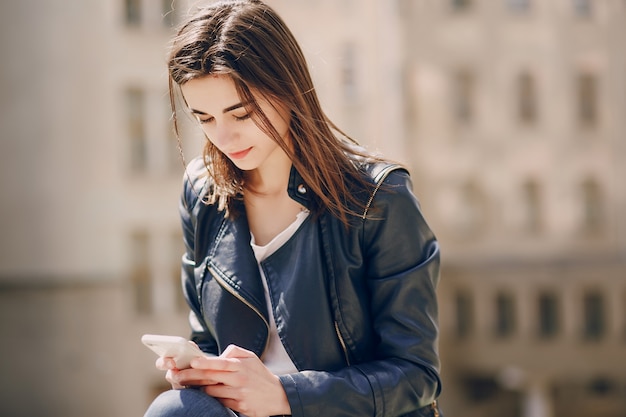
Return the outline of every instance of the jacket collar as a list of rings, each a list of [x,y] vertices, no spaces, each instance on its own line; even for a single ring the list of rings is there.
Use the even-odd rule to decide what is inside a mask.
[[[243,297],[267,319],[268,315],[264,295],[264,291],[257,262],[249,243],[251,237],[243,202],[238,201],[237,213],[243,213],[234,217],[223,219],[219,232],[209,250],[209,265],[215,273],[219,274],[222,280]],[[309,210],[312,203],[311,194],[302,177],[292,165],[288,183],[288,195],[294,200]]]
[[[388,174],[390,172],[397,169],[407,169],[403,165],[396,163],[392,163],[384,161],[372,162],[363,161],[354,161],[356,166],[364,175],[365,181],[371,181],[373,185],[381,183]],[[313,196],[303,178],[292,164],[289,178],[287,191],[289,196],[294,200],[306,208],[311,210],[314,203]]]
[[[252,249],[249,243],[251,238],[249,227],[242,201],[236,203],[241,205],[238,211],[241,215],[223,219],[219,232],[209,250],[209,265],[222,279],[226,283],[237,292],[242,294],[247,300],[267,318],[267,310],[265,304],[264,291],[257,262]]]
[[[292,164],[290,172],[289,180],[288,185],[288,194],[292,199],[308,209],[311,209],[311,202],[310,193],[308,187],[304,181],[302,177]]]

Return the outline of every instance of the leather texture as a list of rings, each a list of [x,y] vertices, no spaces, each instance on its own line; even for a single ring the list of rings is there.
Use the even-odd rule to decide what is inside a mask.
[[[407,171],[395,164],[362,164],[360,168],[371,187],[353,190],[369,207],[360,218],[353,218],[349,228],[329,212],[309,216],[290,240],[261,264],[266,276],[279,335],[287,352],[300,372],[280,377],[295,417],[328,415],[333,416],[414,416],[435,415],[432,405],[440,393],[436,286],[439,278],[440,253],[437,241],[423,217]],[[213,205],[208,205],[202,200],[210,186],[202,160],[196,159],[188,166],[180,207],[186,250],[183,260],[183,287],[191,312],[192,339],[205,351],[218,354],[230,344],[241,346],[261,356],[268,342],[268,313],[258,266],[250,245],[250,234],[245,215],[227,217]],[[306,185],[296,170],[291,170],[288,194],[305,206],[311,204]]]

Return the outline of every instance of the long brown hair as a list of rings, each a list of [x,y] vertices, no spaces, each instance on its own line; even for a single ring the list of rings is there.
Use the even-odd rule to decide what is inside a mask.
[[[326,207],[347,224],[350,216],[358,214],[364,203],[354,192],[352,184],[366,184],[355,163],[355,159],[370,158],[368,154],[354,148],[356,143],[341,131],[323,112],[314,88],[305,58],[295,38],[284,22],[272,8],[258,0],[223,0],[199,9],[179,30],[172,42],[168,59],[170,98],[172,104],[175,130],[178,137],[175,101],[175,93],[180,94],[179,87],[189,80],[208,75],[222,74],[231,77],[243,102],[249,103],[259,127],[275,140],[290,157],[295,168],[304,180],[309,191],[314,193],[313,209],[318,213]],[[213,183],[206,200],[229,210],[233,209],[233,200],[241,194],[244,184],[243,172],[239,169],[208,140],[203,150],[204,162]],[[277,102],[290,110],[290,134],[293,145],[290,149],[261,110],[253,96],[252,89],[271,102]]]

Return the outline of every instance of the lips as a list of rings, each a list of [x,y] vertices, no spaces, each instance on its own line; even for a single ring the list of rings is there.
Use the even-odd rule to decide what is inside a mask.
[[[228,153],[228,156],[232,159],[236,160],[245,158],[252,149],[252,147],[251,147],[244,150],[236,152],[230,153]]]

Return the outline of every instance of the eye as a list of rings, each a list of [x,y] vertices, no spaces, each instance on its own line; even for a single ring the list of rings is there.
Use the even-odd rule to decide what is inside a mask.
[[[197,117],[198,122],[201,124],[206,124],[211,122],[215,119],[212,117],[207,117],[205,118]]]
[[[238,121],[243,121],[249,119],[251,117],[251,113],[247,113],[245,114],[240,116],[238,115],[234,115],[234,118]]]

